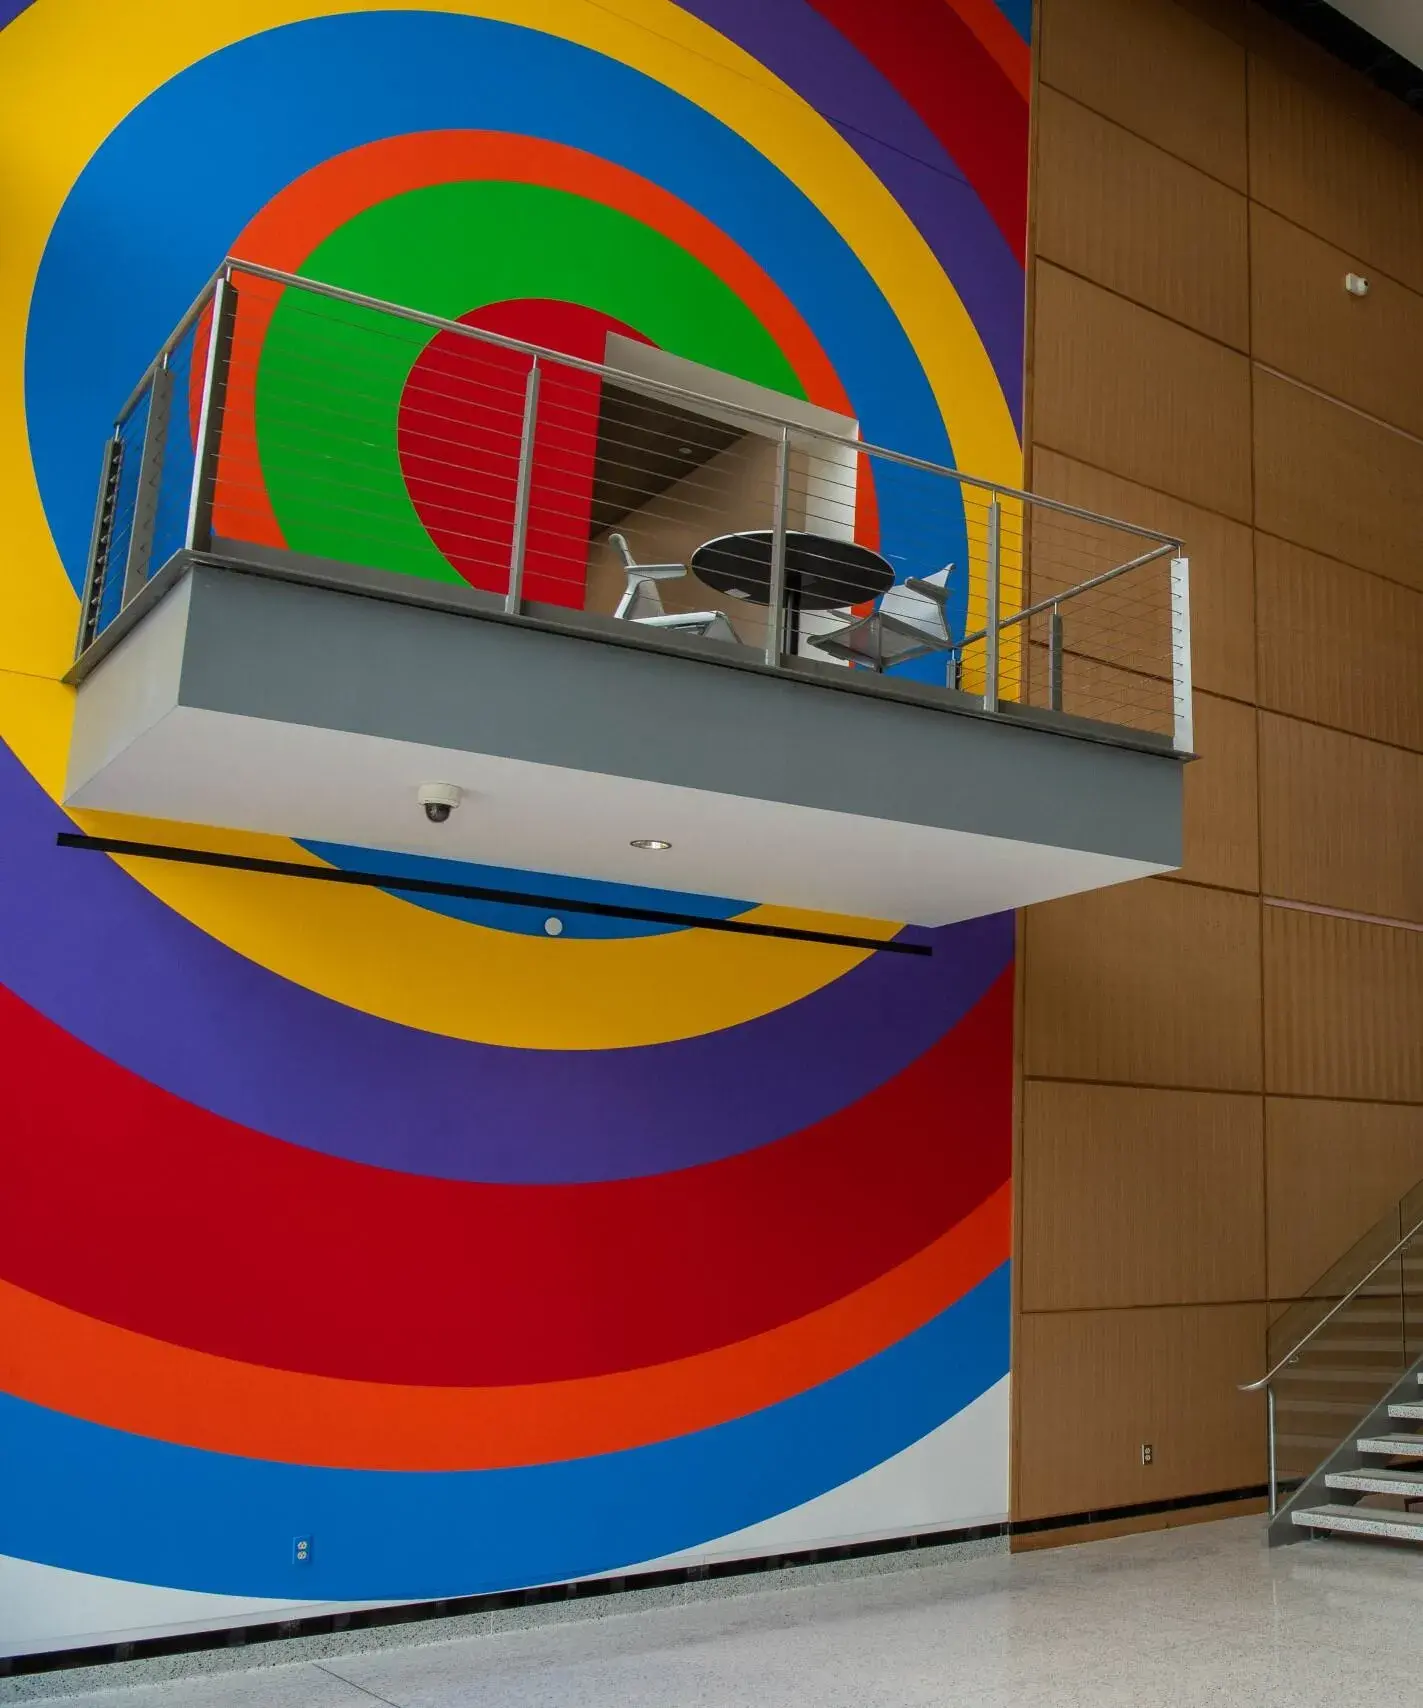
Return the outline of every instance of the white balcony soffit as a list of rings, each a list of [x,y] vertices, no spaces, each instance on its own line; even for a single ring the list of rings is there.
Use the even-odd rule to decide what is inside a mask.
[[[1416,65],[1423,67],[1423,0],[1331,0],[1334,8]]]
[[[387,735],[408,700],[351,728],[379,696],[369,688],[344,711],[260,715],[262,691],[302,693],[307,675],[287,619],[253,630],[232,662],[236,693],[200,700],[202,633],[194,643],[187,578],[101,663],[80,689],[66,805],[367,847],[376,871],[381,849],[924,925],[944,924],[1170,870],[1179,852],[1180,763],[1174,758],[796,684],[445,616],[451,646],[490,648],[457,673],[421,649],[437,699],[450,682],[488,683],[489,702],[473,716],[493,751]],[[665,666],[700,700],[686,772],[703,786],[683,786],[682,769],[643,763],[650,737],[618,749],[616,710],[605,743],[589,714],[565,744],[528,728],[541,703],[536,651],[495,682],[502,654],[547,645],[560,649],[552,679],[590,670],[579,686],[585,707],[616,700],[620,683]],[[764,692],[781,696],[790,731],[810,718],[839,744],[826,752],[792,732],[769,760],[736,741],[697,746],[696,732]],[[334,600],[360,630],[433,619],[338,593],[285,589],[239,574],[222,583],[239,604],[278,598],[326,618]],[[467,798],[445,825],[430,824],[417,803],[416,788],[428,780],[459,784]],[[862,729],[875,762],[836,760]],[[653,855],[629,846],[635,838],[664,838],[672,848]],[[532,682],[524,707],[509,706],[521,678]],[[352,673],[336,642],[338,684]],[[231,611],[206,632],[235,630]]]

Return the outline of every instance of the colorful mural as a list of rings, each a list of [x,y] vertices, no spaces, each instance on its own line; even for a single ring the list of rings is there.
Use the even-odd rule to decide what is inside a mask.
[[[622,1569],[718,1544],[799,1509],[803,1537],[917,1527],[868,1480],[935,1440],[984,1493],[924,1508],[924,1523],[977,1522],[1006,1506],[1006,1429],[952,1432],[1007,1377],[1012,921],[998,917],[938,931],[928,960],[572,917],[556,940],[519,910],[58,852],[73,646],[99,452],[120,400],[225,253],[570,347],[610,327],[858,418],[866,438],[1012,482],[1020,472],[1028,0],[472,0],[430,9],[244,0],[219,8],[162,0],[125,15],[93,0],[33,0],[0,31],[6,248],[0,262],[7,621],[0,635],[0,1045],[6,1238],[0,1243],[0,1584],[55,1570],[114,1586],[64,1628],[23,1612],[0,1624],[0,1651],[283,1605],[457,1596]],[[440,360],[437,339],[393,359],[371,421],[386,450],[384,503],[412,572],[472,580],[402,431],[401,398],[414,364]],[[267,456],[255,505],[267,538],[321,551],[323,522]],[[190,827],[193,842],[340,865],[355,851]],[[254,426],[283,383],[283,306],[255,345]],[[886,550],[905,511],[889,468],[875,492]],[[678,908],[785,919],[748,901],[677,897]],[[161,840],[172,828],[78,814],[85,828]],[[816,1503],[861,1485],[857,1516]]]

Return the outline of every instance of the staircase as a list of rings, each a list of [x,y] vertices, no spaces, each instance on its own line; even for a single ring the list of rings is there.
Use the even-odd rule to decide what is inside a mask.
[[[1423,1431],[1416,1426],[1423,1424],[1423,1370],[1417,1363],[1365,1420],[1361,1433],[1341,1446],[1297,1492],[1280,1516],[1305,1534],[1340,1533],[1417,1542],[1423,1541],[1423,1512],[1412,1508],[1423,1501]],[[1319,1495],[1342,1497],[1320,1501]]]
[[[1421,1182],[1270,1328],[1266,1376],[1244,1388],[1265,1393],[1268,1399],[1271,1547],[1335,1534],[1423,1543],[1423,1186]],[[1281,1506],[1281,1489],[1294,1490]]]

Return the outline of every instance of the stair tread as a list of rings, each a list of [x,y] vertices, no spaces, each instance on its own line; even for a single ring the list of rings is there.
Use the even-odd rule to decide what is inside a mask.
[[[1401,1456],[1423,1456],[1423,1434],[1407,1432],[1386,1432],[1360,1438],[1356,1443],[1358,1451],[1368,1453],[1385,1453]]]
[[[1372,1469],[1364,1468],[1352,1471],[1327,1473],[1324,1480],[1327,1488],[1362,1492],[1395,1494],[1413,1498],[1423,1496],[1423,1472],[1404,1469]]]
[[[1388,1409],[1390,1417],[1404,1419],[1423,1420],[1423,1402],[1394,1402],[1389,1405]]]
[[[1301,1527],[1405,1538],[1411,1540],[1423,1540],[1423,1513],[1364,1508],[1340,1504],[1327,1504],[1322,1506],[1300,1509],[1291,1512],[1291,1523]]]

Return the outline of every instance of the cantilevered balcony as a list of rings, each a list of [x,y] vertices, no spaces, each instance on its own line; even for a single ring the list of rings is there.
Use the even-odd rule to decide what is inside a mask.
[[[862,442],[854,419],[682,360],[604,326],[573,329],[592,354],[572,355],[234,261],[183,321],[119,415],[104,463],[76,661],[77,702],[67,800],[78,807],[932,925],[1171,869],[1180,863],[1182,766],[1191,749],[1187,568],[1180,542]],[[460,809],[434,824],[417,797],[430,782],[458,788]],[[650,871],[644,842],[670,843]]]

